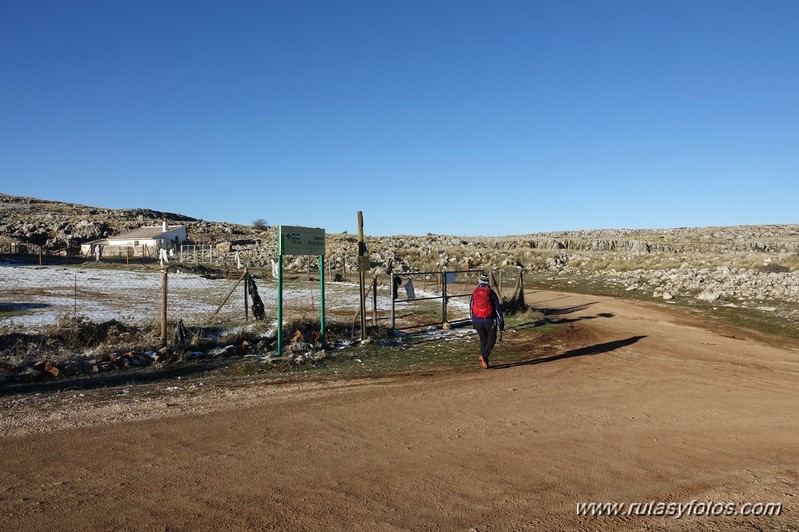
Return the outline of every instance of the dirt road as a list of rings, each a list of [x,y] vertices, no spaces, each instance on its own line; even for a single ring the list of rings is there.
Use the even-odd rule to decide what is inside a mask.
[[[268,393],[255,393],[246,404],[218,405],[206,412],[115,423],[0,438],[0,530],[88,529],[123,530],[343,529],[540,530],[686,529],[719,530],[749,526],[762,529],[799,529],[799,351],[771,339],[711,327],[665,306],[634,303],[598,297],[535,291],[527,296],[559,323],[544,341],[528,346],[507,330],[505,342],[496,348],[495,369],[442,374],[273,389]],[[635,502],[690,503],[781,502],[781,516],[577,517],[576,508],[580,502]]]

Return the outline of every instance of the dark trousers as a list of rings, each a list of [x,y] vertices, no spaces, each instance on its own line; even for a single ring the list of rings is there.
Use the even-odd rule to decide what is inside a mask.
[[[474,322],[473,327],[477,332],[480,339],[480,354],[487,360],[496,342],[497,327],[495,323],[489,322],[482,323],[480,322]]]

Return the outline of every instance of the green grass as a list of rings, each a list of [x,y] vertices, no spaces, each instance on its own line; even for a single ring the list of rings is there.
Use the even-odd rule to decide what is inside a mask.
[[[767,334],[793,339],[799,339],[799,323],[796,319],[781,317],[769,312],[760,311],[756,309],[743,307],[730,307],[718,304],[700,301],[683,306],[690,306],[693,311],[705,317],[720,321],[722,323]],[[757,306],[769,306],[778,307],[785,303],[760,301]]]
[[[7,391],[14,393],[57,391],[63,388],[78,389],[105,388],[163,382],[175,384],[179,377],[183,387],[196,383],[208,385],[238,385],[250,382],[282,383],[289,382],[371,378],[479,370],[477,359],[479,340],[469,325],[448,331],[437,330],[429,331],[401,332],[342,348],[326,351],[324,359],[293,363],[291,354],[287,352],[280,358],[265,359],[262,355],[213,358],[187,356],[183,362],[73,377],[31,384],[19,383],[7,385]],[[518,316],[508,316],[506,338],[513,337],[513,343],[498,344],[493,353],[495,361],[507,363],[530,358],[531,350],[526,348],[515,349],[519,345],[538,346],[537,338],[560,330],[557,325],[544,325],[531,319],[532,314],[522,314]]]

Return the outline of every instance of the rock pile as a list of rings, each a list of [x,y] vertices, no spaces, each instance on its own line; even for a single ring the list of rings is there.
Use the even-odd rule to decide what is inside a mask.
[[[754,269],[719,267],[711,269],[685,266],[677,269],[667,270],[637,270],[625,272],[609,271],[594,272],[591,276],[605,280],[632,290],[639,290],[653,293],[653,297],[665,297],[666,293],[672,296],[678,294],[694,297],[706,301],[747,301],[780,300],[799,303],[799,272],[785,272],[775,273]]]

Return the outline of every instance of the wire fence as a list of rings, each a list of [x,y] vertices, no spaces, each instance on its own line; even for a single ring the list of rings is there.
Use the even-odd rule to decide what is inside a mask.
[[[178,321],[186,327],[232,329],[249,326],[259,321],[276,330],[277,319],[277,283],[270,270],[218,269],[196,264],[173,264],[160,268],[151,261],[148,268],[137,262],[117,262],[110,266],[87,261],[80,264],[41,265],[10,262],[0,262],[0,334],[45,334],[57,323],[83,321],[94,323],[114,322],[149,333],[154,332],[170,342]],[[365,289],[367,325],[403,329],[469,320],[468,302],[482,270],[418,272],[371,276]],[[296,319],[318,321],[320,313],[320,288],[318,263],[297,261],[294,266],[302,268],[283,270],[283,324]],[[360,289],[357,281],[349,282],[338,271],[325,280],[325,323],[337,323],[355,329],[360,327]],[[492,270],[492,284],[501,296],[509,294],[520,279],[518,269]],[[256,315],[253,306],[257,300],[264,310]]]
[[[461,324],[469,321],[469,302],[483,270],[469,270],[422,272],[415,272],[391,275],[393,289],[391,317],[391,327],[397,329],[444,324]],[[514,297],[519,285],[523,283],[520,269],[495,269],[490,272],[491,285],[498,294],[501,302]]]
[[[66,320],[101,323],[113,320],[128,326],[160,331],[165,327],[171,330],[180,320],[187,327],[204,327],[235,328],[261,321],[271,325],[277,320],[277,284],[268,271],[251,274],[245,270],[222,271],[202,266],[174,264],[164,269],[125,269],[118,265],[113,269],[66,265],[50,266],[7,264],[0,266],[0,333],[41,334],[58,322]],[[318,320],[320,313],[320,285],[317,271],[289,271],[283,275],[283,310],[284,322],[296,319]],[[360,297],[358,283],[332,282],[325,285],[325,312],[328,320],[354,324],[358,315]],[[390,290],[382,286],[369,301],[370,317],[379,313],[384,320],[390,306]],[[264,311],[257,316],[253,307],[256,296]]]

